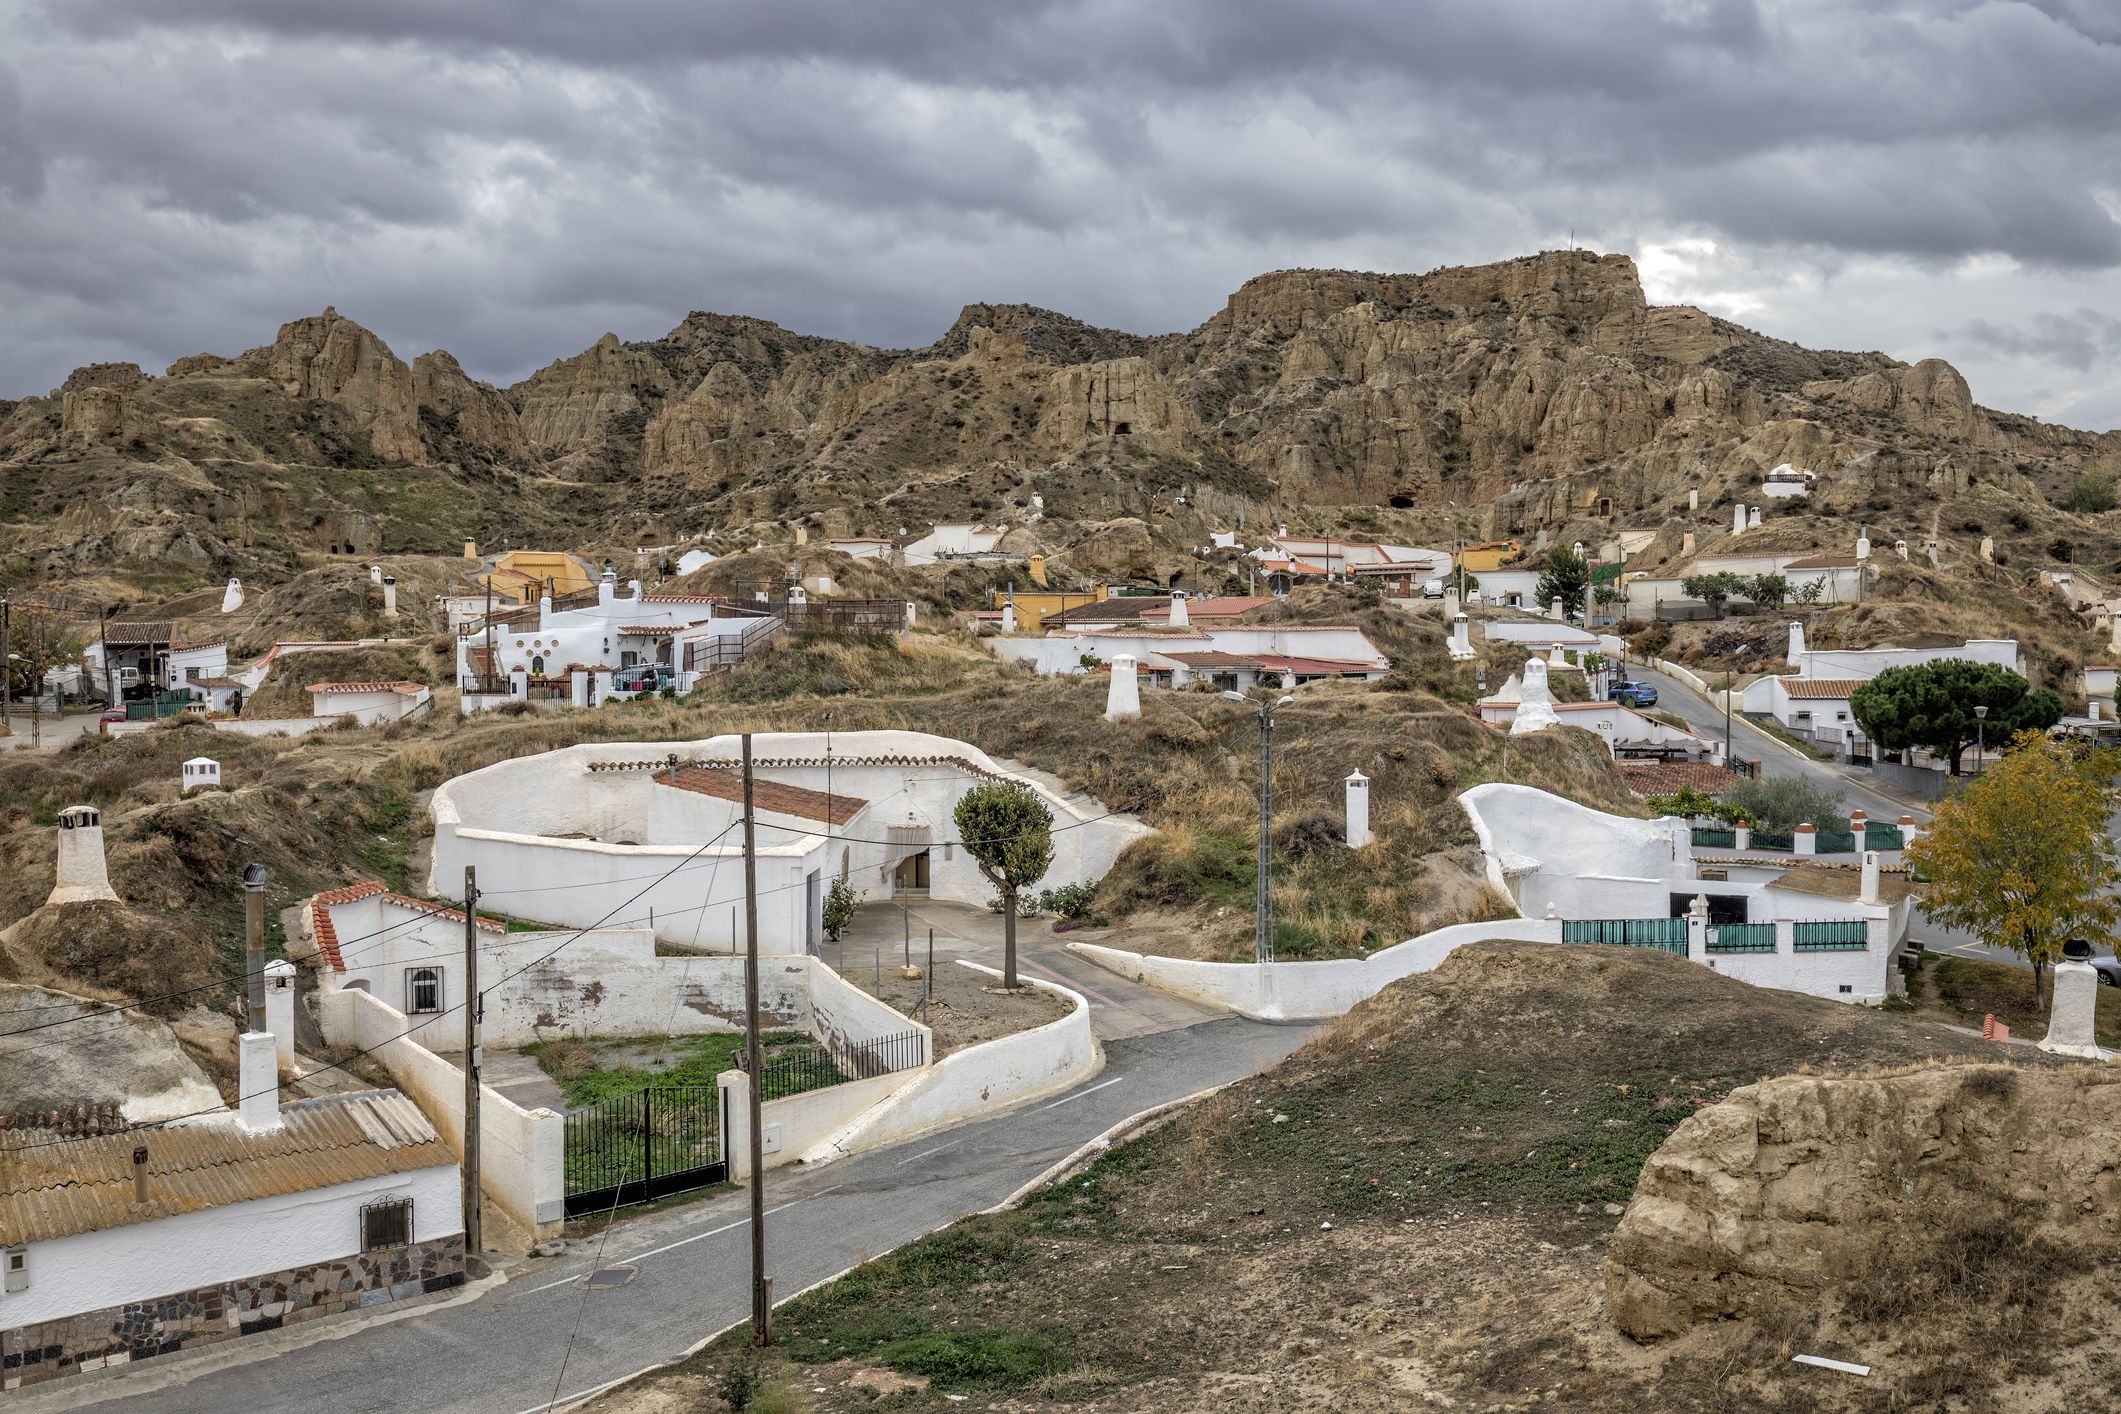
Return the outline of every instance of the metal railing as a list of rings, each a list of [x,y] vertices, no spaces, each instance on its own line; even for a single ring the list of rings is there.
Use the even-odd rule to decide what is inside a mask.
[[[1709,925],[1706,937],[1706,952],[1713,954],[1756,953],[1773,953],[1777,949],[1775,924],[1771,923],[1760,923]]]
[[[718,635],[688,642],[685,648],[685,669],[697,675],[732,667],[786,630],[786,624],[779,618],[763,617],[748,625],[738,633]]]
[[[1682,956],[1688,953],[1687,919],[1675,918],[1564,920],[1561,939],[1565,943],[1611,944],[1648,947]]]
[[[916,1029],[857,1043],[833,1042],[781,1047],[761,1065],[761,1093],[768,1099],[913,1068],[927,1064],[927,1035]]]
[[[1793,923],[1793,949],[1799,952],[1865,950],[1868,946],[1868,928],[1864,919],[1804,921]]]

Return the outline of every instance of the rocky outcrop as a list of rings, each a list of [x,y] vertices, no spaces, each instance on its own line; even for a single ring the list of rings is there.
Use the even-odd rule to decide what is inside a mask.
[[[62,444],[77,453],[101,445],[133,443],[149,437],[155,430],[156,420],[140,407],[136,398],[119,387],[90,384],[62,393]]]
[[[207,352],[179,358],[168,366],[165,376],[175,378],[218,372],[231,366],[233,360]]]
[[[346,409],[377,455],[393,462],[425,463],[426,451],[420,436],[412,370],[373,333],[329,307],[320,315],[283,324],[265,360],[265,372],[291,398],[331,401]]]
[[[416,402],[420,408],[429,409],[453,429],[455,437],[467,446],[490,450],[507,461],[528,462],[533,452],[514,410],[496,388],[467,376],[451,353],[440,350],[418,356],[412,364]]]
[[[1872,1294],[1908,1274],[2025,1255],[2111,1253],[2121,1233],[2121,1075],[2104,1068],[2035,1069],[1995,1065],[1943,1067],[1873,1078],[1796,1075],[1745,1087],[1683,1122],[1646,1165],[1610,1248],[1606,1290],[1609,1313],[1621,1330],[1641,1341],[1679,1334],[1702,1322],[1788,1311],[1812,1319],[1860,1289]]]
[[[1052,374],[1047,383],[1045,413],[1038,428],[1040,440],[1059,451],[1073,451],[1095,442],[1131,439],[1131,445],[1166,452],[1179,452],[1193,429],[1193,420],[1169,385],[1143,357],[1130,357],[1066,367]]]
[[[582,354],[550,364],[510,390],[517,404],[521,428],[533,447],[546,452],[589,450],[603,447],[615,418],[643,412],[646,402],[659,402],[673,391],[673,379],[652,355],[622,345],[615,334],[607,333]]]
[[[74,369],[61,386],[62,393],[79,391],[90,388],[103,388],[123,390],[141,387],[147,381],[137,364],[129,362],[111,362],[87,365]]]

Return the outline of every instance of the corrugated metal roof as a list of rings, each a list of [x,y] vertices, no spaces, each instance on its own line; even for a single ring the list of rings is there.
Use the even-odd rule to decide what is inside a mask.
[[[55,1143],[45,1131],[0,1132],[0,1244],[30,1242],[107,1229],[248,1201],[456,1162],[454,1155],[416,1105],[395,1089],[297,1101],[281,1106],[282,1128],[262,1134],[247,1133],[231,1116]],[[133,1152],[146,1148],[149,1202],[134,1204]]]

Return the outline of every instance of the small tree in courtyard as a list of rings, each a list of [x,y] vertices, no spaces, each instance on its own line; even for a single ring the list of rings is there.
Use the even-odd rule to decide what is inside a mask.
[[[835,879],[826,895],[823,906],[823,926],[829,939],[836,945],[840,943],[847,926],[851,923],[859,904],[859,897],[849,882],[843,878]]]
[[[2086,753],[2027,731],[1996,766],[1937,805],[1931,829],[1911,846],[1909,860],[1930,881],[1919,905],[1927,917],[2022,954],[2033,967],[2036,1003],[2044,1005],[2045,972],[2071,936],[2110,943],[2121,924],[2121,901],[2113,893],[2121,878],[2121,858],[2106,826],[2114,764],[2110,753]]]
[[[1720,618],[1729,599],[1745,593],[1751,582],[1747,577],[1727,572],[1688,576],[1682,580],[1682,593],[1704,603]]]
[[[1549,552],[1536,587],[1537,607],[1544,610],[1557,598],[1561,600],[1565,612],[1581,608],[1584,602],[1584,592],[1589,582],[1590,571],[1586,557],[1568,548],[1555,546]]]
[[[1052,815],[1035,793],[1019,785],[999,783],[974,787],[959,799],[953,817],[960,839],[985,878],[1001,895],[1005,932],[1005,953],[1002,986],[1010,991],[1018,988],[1016,939],[1019,891],[1035,885],[1045,876],[1053,860]]]

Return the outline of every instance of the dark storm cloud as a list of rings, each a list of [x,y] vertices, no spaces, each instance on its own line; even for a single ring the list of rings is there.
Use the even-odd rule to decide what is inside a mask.
[[[1482,4],[1280,0],[750,0],[449,0],[1,0],[0,297],[14,337],[0,344],[0,391],[49,387],[81,360],[240,349],[284,320],[334,302],[410,354],[445,343],[474,371],[504,380],[579,349],[604,330],[650,337],[694,306],[757,313],[803,329],[899,346],[927,343],[968,300],[1021,298],[1142,331],[1192,327],[1252,273],[1304,263],[1423,268],[1506,256],[1564,240],[1693,251],[1673,292],[1806,341],[1962,358],[1987,401],[2020,387],[2063,408],[2108,407],[2080,389],[2051,387],[2055,365],[2017,308],[2066,308],[2121,292],[2121,28],[2106,0],[1482,0]],[[1893,322],[1894,307],[1796,294],[1856,266],[1913,273],[1920,316]],[[2121,353],[2093,339],[2089,363],[2061,364],[2091,375]],[[1936,347],[1939,304],[1965,304]]]
[[[2121,356],[2121,319],[2085,307],[2071,312],[2039,312],[2012,326],[2002,326],[1986,320],[1974,320],[1958,332],[1960,338],[2010,356],[2026,356],[2083,372]]]

